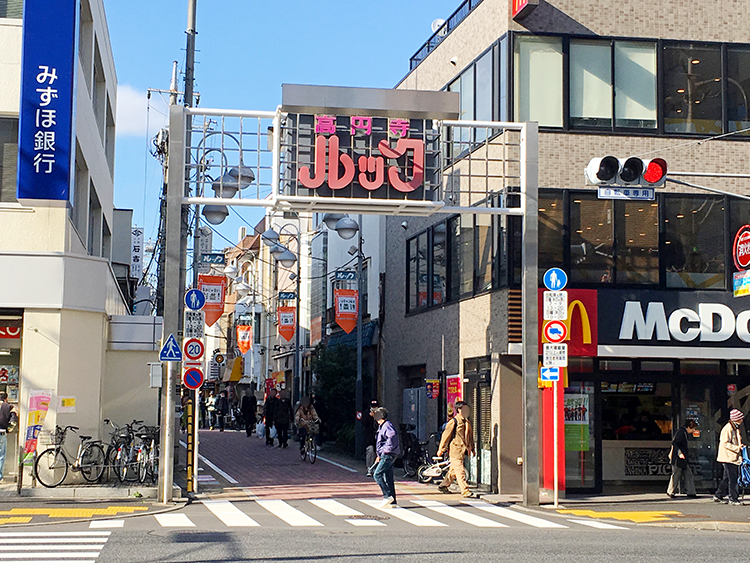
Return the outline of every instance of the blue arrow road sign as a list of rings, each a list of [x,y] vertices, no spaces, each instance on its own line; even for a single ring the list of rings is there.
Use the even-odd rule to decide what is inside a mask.
[[[561,290],[566,286],[568,279],[567,275],[561,268],[550,268],[544,273],[543,281],[546,288],[551,291],[557,291]]]
[[[205,298],[205,294],[199,289],[191,289],[186,292],[185,297],[185,305],[190,309],[196,311],[200,310],[204,307],[206,299]]]
[[[173,334],[170,334],[163,347],[161,350],[159,358],[161,362],[174,361],[182,361],[182,351]]]
[[[541,367],[541,381],[559,381],[559,368],[555,367]]]

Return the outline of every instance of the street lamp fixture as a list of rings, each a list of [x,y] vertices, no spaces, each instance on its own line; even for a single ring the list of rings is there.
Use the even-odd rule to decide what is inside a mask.
[[[270,252],[274,257],[278,259],[278,256],[288,249],[286,249],[286,247],[278,243],[272,243],[271,245]]]
[[[285,268],[289,268],[293,267],[297,260],[297,259],[294,253],[287,249],[284,249],[276,258]]]
[[[278,243],[281,235],[271,228],[270,228],[262,233],[261,238],[263,242],[270,246],[274,245],[271,243]]]
[[[349,217],[345,216],[338,221],[335,226],[335,230],[342,239],[348,240],[353,238],[358,233],[359,229],[358,223]]]
[[[331,230],[335,229],[337,224],[339,220],[343,219],[347,215],[339,213],[325,213],[322,219],[323,223]]]
[[[251,289],[251,288],[248,284],[243,281],[240,282],[240,283],[235,286],[235,292],[240,295],[243,296],[247,295]]]
[[[228,277],[232,278],[237,275],[238,271],[237,267],[234,265],[230,263],[223,269],[223,274]]]
[[[209,223],[214,225],[218,225],[222,223],[226,218],[229,214],[227,206],[221,205],[205,205],[202,210],[202,214]]]

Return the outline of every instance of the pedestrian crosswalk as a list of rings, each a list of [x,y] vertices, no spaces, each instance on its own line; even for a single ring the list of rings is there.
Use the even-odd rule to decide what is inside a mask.
[[[533,515],[520,508],[495,505],[481,500],[441,501],[413,497],[408,499],[399,499],[398,507],[381,507],[381,499],[328,498],[296,500],[264,499],[230,500],[205,500],[173,512],[166,512],[149,516],[150,525],[172,530],[186,529],[241,529],[290,527],[294,528],[355,527],[390,528],[472,528],[501,530],[510,528],[624,530],[629,528],[591,519],[565,519],[557,515]],[[91,522],[90,529],[120,528],[131,529],[135,526],[147,526],[142,518],[121,520],[99,520]]]
[[[0,562],[5,563],[13,562],[24,563],[31,562],[58,563],[63,561],[67,563],[90,563],[96,561],[110,536],[111,531],[91,531],[71,532],[49,531],[47,532],[8,532],[0,533]]]

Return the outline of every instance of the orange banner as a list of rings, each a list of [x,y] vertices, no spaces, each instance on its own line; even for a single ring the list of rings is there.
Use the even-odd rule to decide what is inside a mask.
[[[244,325],[237,325],[237,343],[238,347],[243,355],[247,353],[252,347],[252,341],[253,337],[252,326]]]
[[[334,289],[335,313],[335,319],[337,324],[348,334],[356,327],[357,321],[359,303],[357,290],[343,289]]]
[[[224,312],[224,304],[227,282],[226,276],[216,276],[199,274],[198,279],[198,288],[205,294],[205,303],[203,310],[205,313],[205,325],[211,326],[217,322]]]
[[[291,341],[291,340],[295,333],[296,327],[296,311],[295,307],[278,307],[277,311],[278,327],[278,334],[287,341]]]

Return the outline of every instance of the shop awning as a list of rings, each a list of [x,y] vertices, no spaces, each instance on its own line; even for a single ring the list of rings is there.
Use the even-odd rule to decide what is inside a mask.
[[[229,361],[224,373],[222,380],[222,382],[226,383],[231,382],[239,382],[242,377],[242,370],[241,368],[242,358],[239,357]]]

